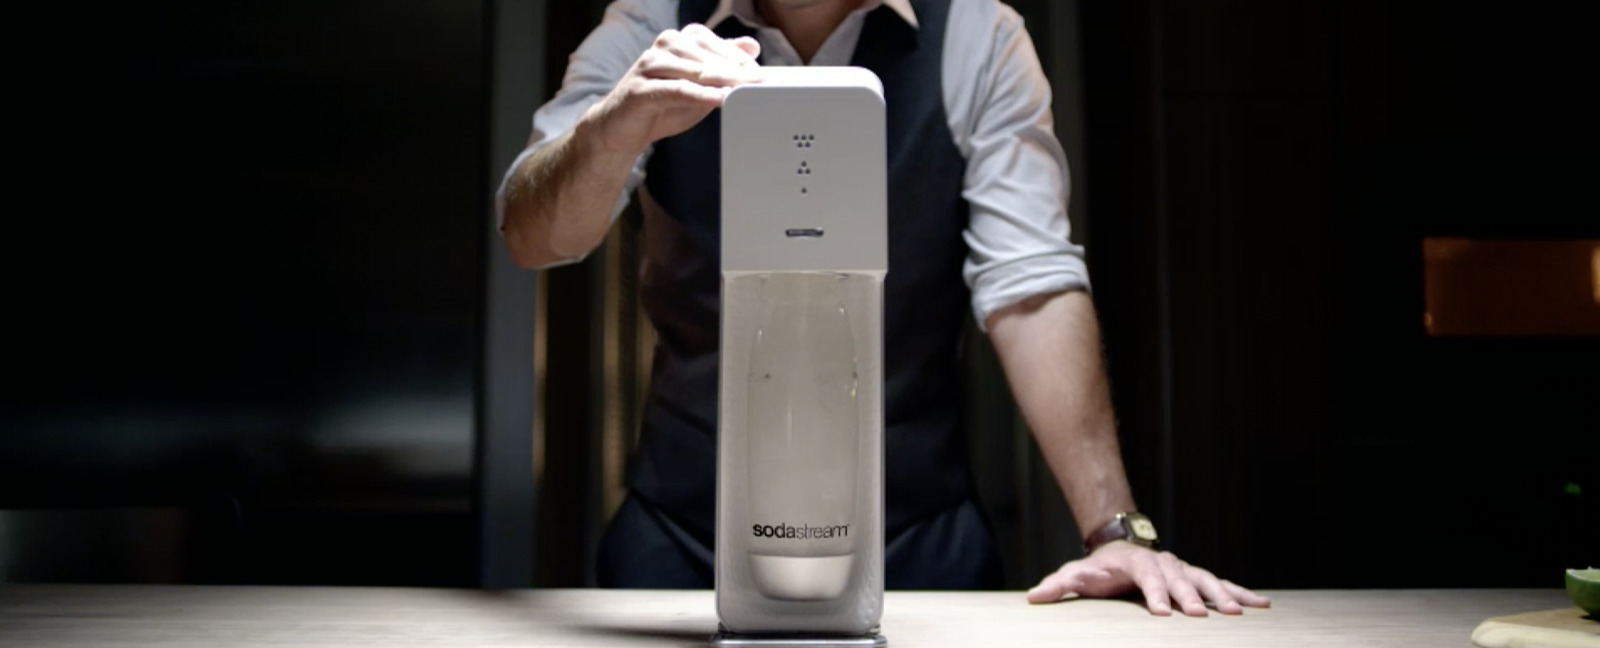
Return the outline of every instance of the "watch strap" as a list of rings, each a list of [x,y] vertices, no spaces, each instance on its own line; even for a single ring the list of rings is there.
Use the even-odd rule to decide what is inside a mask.
[[[1091,553],[1103,545],[1116,540],[1126,540],[1142,546],[1152,546],[1152,543],[1139,539],[1128,525],[1128,515],[1124,513],[1118,513],[1113,520],[1102,526],[1089,535],[1084,542],[1085,553]]]

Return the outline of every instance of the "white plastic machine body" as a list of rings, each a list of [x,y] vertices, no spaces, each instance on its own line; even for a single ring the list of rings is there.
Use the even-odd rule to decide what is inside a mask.
[[[785,637],[850,644],[883,642],[876,632],[883,606],[883,506],[882,303],[887,264],[887,146],[882,85],[872,72],[856,67],[765,68],[766,80],[733,90],[721,106],[721,265],[722,277],[716,559],[716,592],[722,645],[783,644]]]

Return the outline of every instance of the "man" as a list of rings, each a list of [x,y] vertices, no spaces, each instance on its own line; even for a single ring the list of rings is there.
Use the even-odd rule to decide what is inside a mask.
[[[519,265],[535,269],[577,261],[595,248],[636,188],[646,223],[641,298],[659,334],[652,385],[627,501],[612,522],[601,547],[601,582],[622,587],[709,587],[712,581],[718,303],[718,105],[734,86],[759,81],[762,65],[859,65],[875,71],[884,82],[889,133],[890,268],[885,287],[886,585],[896,589],[981,588],[999,585],[998,557],[987,524],[975,504],[960,427],[957,339],[969,306],[993,341],[1021,409],[1093,549],[1087,558],[1066,564],[1028,593],[1028,601],[1048,603],[1070,595],[1109,596],[1140,588],[1152,613],[1206,615],[1208,602],[1224,614],[1269,604],[1265,598],[1147,546],[1148,524],[1135,510],[1120,458],[1082,250],[1068,241],[1066,158],[1052,131],[1049,86],[1017,13],[993,0],[617,0],[571,59],[560,93],[535,114],[532,143],[506,174],[498,200],[503,236]]]

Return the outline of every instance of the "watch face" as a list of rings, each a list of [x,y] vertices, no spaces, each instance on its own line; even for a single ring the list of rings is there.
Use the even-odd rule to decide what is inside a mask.
[[[1157,536],[1155,529],[1150,520],[1142,517],[1133,517],[1129,519],[1129,528],[1133,535],[1137,538],[1148,541],[1154,541]]]

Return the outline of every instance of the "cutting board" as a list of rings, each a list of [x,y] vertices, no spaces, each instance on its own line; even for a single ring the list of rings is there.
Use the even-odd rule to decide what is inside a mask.
[[[1473,644],[1481,648],[1600,648],[1600,622],[1586,618],[1583,611],[1575,607],[1563,609],[1535,612],[1492,618],[1481,623],[1472,634]]]

